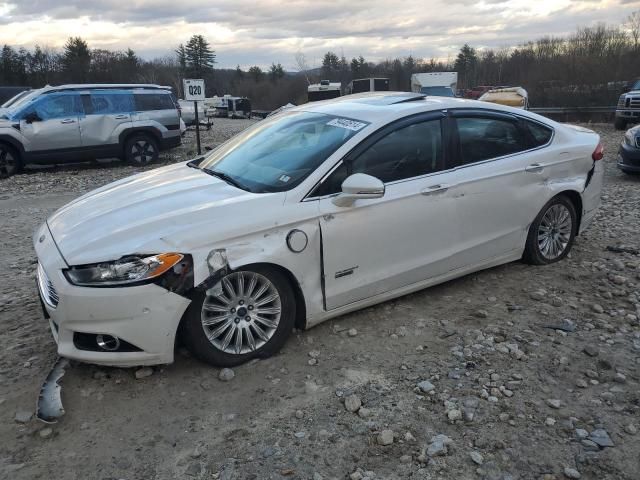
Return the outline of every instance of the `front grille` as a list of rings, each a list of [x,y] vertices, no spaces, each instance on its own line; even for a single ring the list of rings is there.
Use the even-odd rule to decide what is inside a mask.
[[[38,264],[37,273],[37,278],[39,290],[44,302],[52,308],[56,308],[59,302],[59,296],[52,283],[49,279],[42,266],[39,262]]]
[[[635,96],[637,97],[631,97],[629,100],[628,108],[640,108],[640,96]]]

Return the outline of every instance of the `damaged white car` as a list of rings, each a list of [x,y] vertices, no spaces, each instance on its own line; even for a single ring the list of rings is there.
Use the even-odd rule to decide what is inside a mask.
[[[599,205],[603,177],[602,146],[594,131],[557,123],[529,112],[481,102],[408,93],[377,92],[295,107],[255,124],[205,156],[123,179],[87,194],[58,210],[35,232],[39,293],[61,356],[99,364],[122,366],[171,363],[178,337],[195,356],[214,365],[233,366],[253,358],[270,356],[280,349],[294,328],[308,328],[327,319],[485,268],[521,259],[537,265],[559,261],[569,253],[576,235],[590,224]]]

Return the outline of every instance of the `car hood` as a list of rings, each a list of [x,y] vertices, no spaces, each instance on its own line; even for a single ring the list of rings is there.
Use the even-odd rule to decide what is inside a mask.
[[[55,241],[66,262],[70,265],[79,265],[118,259],[125,255],[138,254],[151,254],[172,251],[188,253],[203,242],[210,244],[235,235],[237,231],[243,231],[251,212],[258,208],[273,211],[274,207],[282,204],[283,194],[258,194],[247,192],[232,186],[195,168],[188,168],[186,162],[148,171],[107,185],[78,198],[55,212],[46,222]]]

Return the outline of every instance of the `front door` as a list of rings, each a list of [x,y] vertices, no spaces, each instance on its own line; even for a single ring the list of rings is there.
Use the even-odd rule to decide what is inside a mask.
[[[64,92],[44,95],[21,114],[20,128],[25,140],[25,148],[29,153],[40,154],[49,154],[58,151],[78,149],[81,145],[79,121],[82,110],[79,94]]]
[[[404,120],[375,135],[350,154],[317,189],[322,234],[326,308],[330,310],[446,273],[450,269],[449,258],[455,251],[458,240],[455,206],[450,183],[455,173],[444,171],[445,155],[441,114],[431,114]],[[353,173],[367,173],[385,182],[385,193],[382,198],[358,200],[350,207],[338,207],[332,201],[344,178]]]

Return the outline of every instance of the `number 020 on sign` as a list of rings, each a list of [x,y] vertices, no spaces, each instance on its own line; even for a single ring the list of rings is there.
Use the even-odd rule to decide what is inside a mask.
[[[184,79],[184,96],[185,100],[190,101],[203,101],[205,98],[205,87],[203,79]]]

